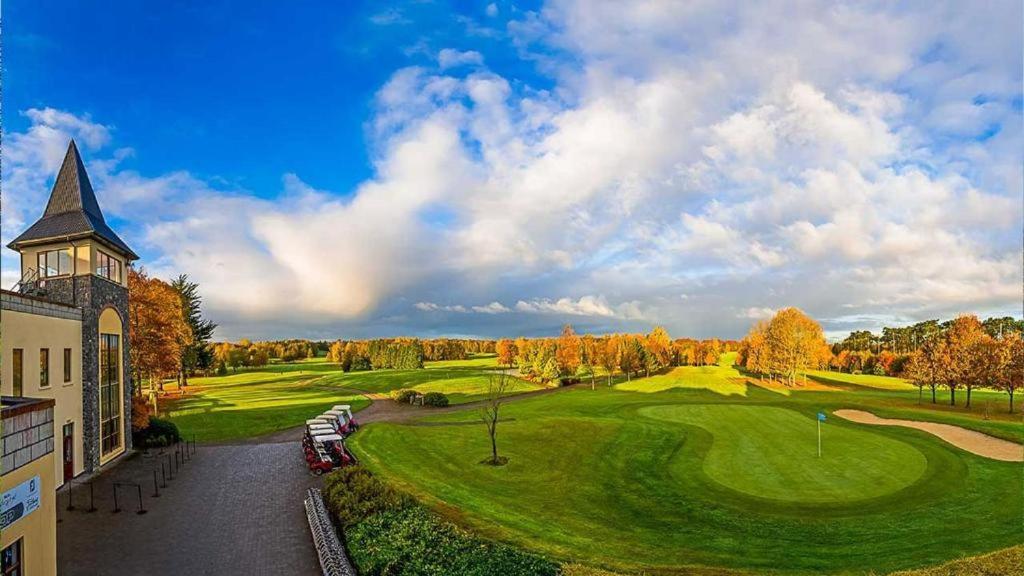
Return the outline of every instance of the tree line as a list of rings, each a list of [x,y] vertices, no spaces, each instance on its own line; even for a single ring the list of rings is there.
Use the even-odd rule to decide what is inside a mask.
[[[779,379],[794,386],[802,374],[805,380],[807,370],[822,369],[900,377],[910,380],[919,390],[919,400],[925,388],[930,389],[932,402],[937,402],[937,388],[947,388],[951,405],[956,405],[956,390],[964,389],[966,397],[965,407],[970,408],[972,391],[981,387],[1008,393],[1010,413],[1014,411],[1014,394],[1024,383],[1024,345],[1021,340],[1024,322],[1008,318],[992,318],[982,321],[973,315],[962,315],[945,322],[930,320],[902,328],[884,328],[880,338],[867,331],[855,331],[839,343],[829,347],[818,323],[796,308],[788,308],[778,312],[768,321],[757,322],[740,344],[738,363],[750,372],[762,378]]]
[[[663,327],[655,327],[649,334],[578,335],[570,325],[566,325],[558,338],[520,338],[498,340],[495,347],[499,365],[518,368],[521,377],[546,382],[554,380],[573,381],[589,378],[593,386],[598,372],[602,370],[610,386],[616,373],[622,374],[629,380],[642,374],[647,376],[669,367],[687,365],[704,365],[717,363],[721,354],[735,349],[736,342],[717,340],[672,339]]]

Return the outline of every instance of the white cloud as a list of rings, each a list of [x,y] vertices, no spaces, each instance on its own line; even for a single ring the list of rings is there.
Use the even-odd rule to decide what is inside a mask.
[[[438,61],[439,65],[442,70],[468,65],[483,65],[483,57],[478,51],[460,51],[455,49],[445,48],[440,51],[438,55]]]
[[[397,70],[378,92],[368,124],[375,175],[352,191],[315,191],[287,175],[280,199],[262,200],[242,190],[223,190],[184,171],[146,177],[124,168],[131,159],[99,158],[117,133],[84,117],[54,110],[30,112],[31,128],[5,138],[5,185],[26,191],[25,200],[5,201],[4,234],[31,218],[70,134],[79,135],[92,152],[91,173],[127,219],[141,224],[134,238],[148,242],[154,269],[189,272],[204,284],[211,307],[234,317],[354,322],[390,311],[458,312],[482,322],[526,318],[545,326],[557,315],[603,320],[611,327],[659,321],[678,334],[734,336],[766,311],[794,304],[827,318],[848,314],[931,316],[967,310],[1019,310],[1021,295],[1021,127],[1019,103],[1021,80],[1020,3],[1000,3],[980,12],[952,3],[834,6],[828,3],[734,5],[715,3],[578,2],[554,1],[508,25],[515,48],[549,74],[553,89],[539,89],[487,69],[481,52],[446,49],[437,54],[438,68],[412,67]],[[401,13],[389,10],[378,24],[401,22]],[[492,303],[438,306],[430,300]],[[994,125],[1001,129],[988,139],[977,137]]]

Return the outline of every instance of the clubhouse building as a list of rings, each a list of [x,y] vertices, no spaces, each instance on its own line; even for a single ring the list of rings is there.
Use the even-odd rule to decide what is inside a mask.
[[[3,414],[2,461],[0,471],[4,510],[0,510],[0,537],[4,574],[54,574],[56,570],[55,490],[78,475],[95,473],[131,450],[131,386],[129,357],[127,267],[138,257],[105,222],[76,145],[71,141],[41,218],[7,245],[20,254],[21,280],[10,290],[0,290],[0,392]],[[14,565],[21,570],[7,572]]]

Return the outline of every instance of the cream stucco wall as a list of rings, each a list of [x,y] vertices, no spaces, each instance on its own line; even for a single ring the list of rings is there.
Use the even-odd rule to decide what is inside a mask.
[[[21,261],[22,277],[24,278],[29,271],[38,268],[38,252],[54,250],[70,250],[73,257],[73,266],[72,275],[83,275],[94,274],[98,261],[98,251],[102,251],[117,260],[121,263],[121,275],[120,284],[127,287],[127,263],[117,252],[91,239],[82,239],[71,242],[54,242],[43,245],[22,247],[21,252]]]
[[[50,459],[52,468],[51,485],[63,486],[63,425],[74,422],[73,452],[74,456],[74,476],[79,475],[84,469],[82,414],[82,338],[80,321],[56,318],[2,309],[0,316],[3,334],[0,344],[0,395],[13,395],[13,350],[19,348],[23,350],[23,395],[27,397],[54,399],[54,457]],[[49,387],[40,387],[40,348],[48,348],[50,352]],[[71,348],[71,381],[65,384],[63,376],[63,348]]]
[[[40,477],[40,507],[4,529],[0,535],[0,549],[22,538],[23,573],[27,575],[52,576],[56,575],[56,495],[54,477],[50,472],[54,466],[56,452],[52,452],[3,476],[1,482],[4,490],[12,488],[37,475]]]
[[[112,308],[105,308],[98,318],[98,334],[117,334],[120,338],[120,345],[123,352],[124,342],[121,319],[118,313]],[[123,431],[124,425],[124,419],[127,415],[125,410],[124,399],[123,353],[118,355],[118,365],[119,391],[118,396],[120,403],[122,419],[121,426]],[[125,446],[125,439],[122,430],[119,447],[106,455],[101,454],[100,461],[102,465],[124,452]],[[96,382],[102,382],[98,373]]]

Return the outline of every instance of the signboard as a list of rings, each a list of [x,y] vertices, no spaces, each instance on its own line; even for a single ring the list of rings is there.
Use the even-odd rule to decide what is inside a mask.
[[[40,477],[37,475],[9,490],[5,491],[0,499],[0,530],[6,529],[20,519],[35,511],[40,505]]]

